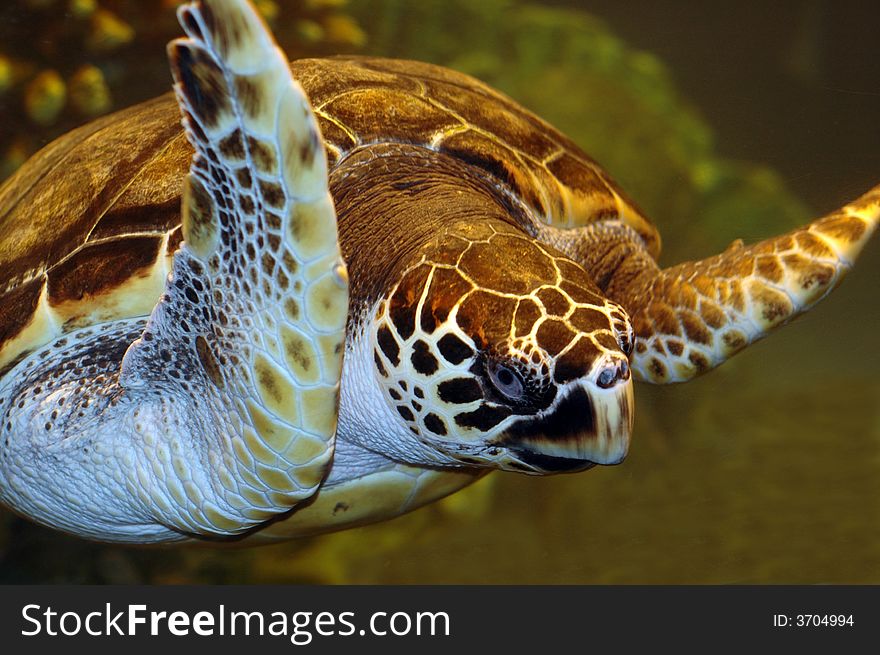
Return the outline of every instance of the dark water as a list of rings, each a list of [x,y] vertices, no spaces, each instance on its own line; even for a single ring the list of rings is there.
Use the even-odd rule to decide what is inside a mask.
[[[455,497],[391,522],[273,547],[239,551],[117,549],[71,540],[2,514],[0,538],[0,581],[234,581],[584,583],[880,583],[880,352],[876,343],[880,314],[880,242],[874,241],[844,285],[812,312],[706,376],[682,386],[636,388],[636,432],[629,458],[620,466],[546,479],[497,473]],[[349,10],[369,40],[336,48],[437,61],[480,74],[568,132],[611,171],[655,219],[663,235],[667,262],[710,254],[735,237],[762,238],[834,209],[880,181],[880,60],[875,53],[880,11],[863,3],[803,2],[623,3],[600,0],[589,3],[469,2],[362,2],[352,1]],[[116,97],[118,107],[162,91],[164,70],[159,45],[154,88],[145,82]],[[289,49],[300,32],[279,19],[278,36]],[[165,35],[159,33],[132,47],[151,52]],[[12,116],[18,110],[7,92],[0,109]],[[281,17],[297,15],[293,3],[281,3]],[[333,48],[319,41],[303,52]],[[124,17],[128,4],[113,3]],[[21,25],[33,16],[21,9]]]

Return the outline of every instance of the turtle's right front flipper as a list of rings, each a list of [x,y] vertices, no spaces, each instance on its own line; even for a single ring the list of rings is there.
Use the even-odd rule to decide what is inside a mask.
[[[685,381],[718,365],[740,350],[810,309],[839,284],[880,222],[880,190],[878,186],[860,198],[831,214],[792,232],[748,246],[736,241],[725,252],[701,261],[689,262],[660,270],[641,246],[632,247],[639,239],[622,237],[607,243],[617,243],[621,257],[608,257],[616,266],[606,290],[609,296],[621,303],[632,315],[637,338],[637,346],[632,359],[632,367],[638,379],[656,383]]]
[[[190,534],[216,536],[240,534],[310,497],[321,482],[332,455],[348,298],[347,280],[338,245],[335,215],[327,184],[327,164],[317,124],[302,89],[291,78],[287,62],[248,3],[241,0],[203,0],[180,9],[180,19],[189,37],[168,46],[187,134],[196,151],[184,190],[183,225],[185,244],[176,255],[165,291],[145,327],[142,319],[131,319],[71,333],[27,357],[0,387],[3,447],[0,459],[0,498],[14,509],[41,522],[76,534],[111,541],[170,541]]]

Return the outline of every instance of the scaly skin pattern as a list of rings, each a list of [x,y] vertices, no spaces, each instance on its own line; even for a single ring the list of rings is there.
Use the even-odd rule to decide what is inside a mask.
[[[315,119],[300,87],[292,80],[287,63],[248,3],[214,0],[182,7],[179,17],[189,37],[169,44],[169,53],[187,134],[196,150],[183,198],[183,246],[175,256],[166,289],[145,327],[141,319],[117,321],[73,332],[28,355],[2,381],[3,449],[0,458],[0,498],[9,506],[41,522],[88,537],[117,541],[174,541],[188,535],[219,536],[239,534],[313,495],[325,474],[332,454],[347,306],[347,279],[338,244],[334,209],[327,185],[327,165]]]
[[[580,261],[600,284],[606,294],[626,308],[632,318],[636,334],[636,345],[631,364],[636,379],[658,384],[686,381],[715,367],[748,346],[813,307],[839,285],[880,222],[880,187],[875,188],[843,208],[789,233],[748,246],[737,240],[721,254],[700,261],[688,262],[660,270],[632,230],[618,223],[590,228],[590,235],[576,245]]]
[[[581,460],[581,468],[594,463],[618,463],[626,453],[632,421],[630,374],[627,355],[632,343],[632,329],[623,309],[600,295],[584,270],[553,249],[542,245],[505,222],[458,223],[424,246],[421,254],[378,308],[371,328],[375,345],[373,356],[386,399],[420,442],[449,453],[450,462],[539,473],[548,471],[547,462],[534,454]],[[497,387],[499,366],[513,373],[523,386],[521,398],[512,403]],[[547,417],[555,424],[570,423],[568,429],[552,430]],[[571,402],[573,416],[561,415]],[[583,384],[591,386],[588,393],[581,390]],[[605,400],[604,393],[620,399]]]

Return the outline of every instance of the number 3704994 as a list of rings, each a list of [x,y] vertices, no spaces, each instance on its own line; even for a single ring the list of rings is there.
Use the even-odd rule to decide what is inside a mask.
[[[794,615],[778,614],[773,615],[773,623],[774,627],[841,627],[845,626],[852,627],[854,623],[853,615],[837,614],[798,614]]]

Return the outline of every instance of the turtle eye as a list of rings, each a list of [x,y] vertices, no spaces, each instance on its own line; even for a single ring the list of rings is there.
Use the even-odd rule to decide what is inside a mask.
[[[524,387],[523,382],[519,374],[515,370],[503,365],[497,364],[490,367],[489,373],[491,381],[497,390],[506,397],[512,400],[519,400],[523,398],[524,392]]]

